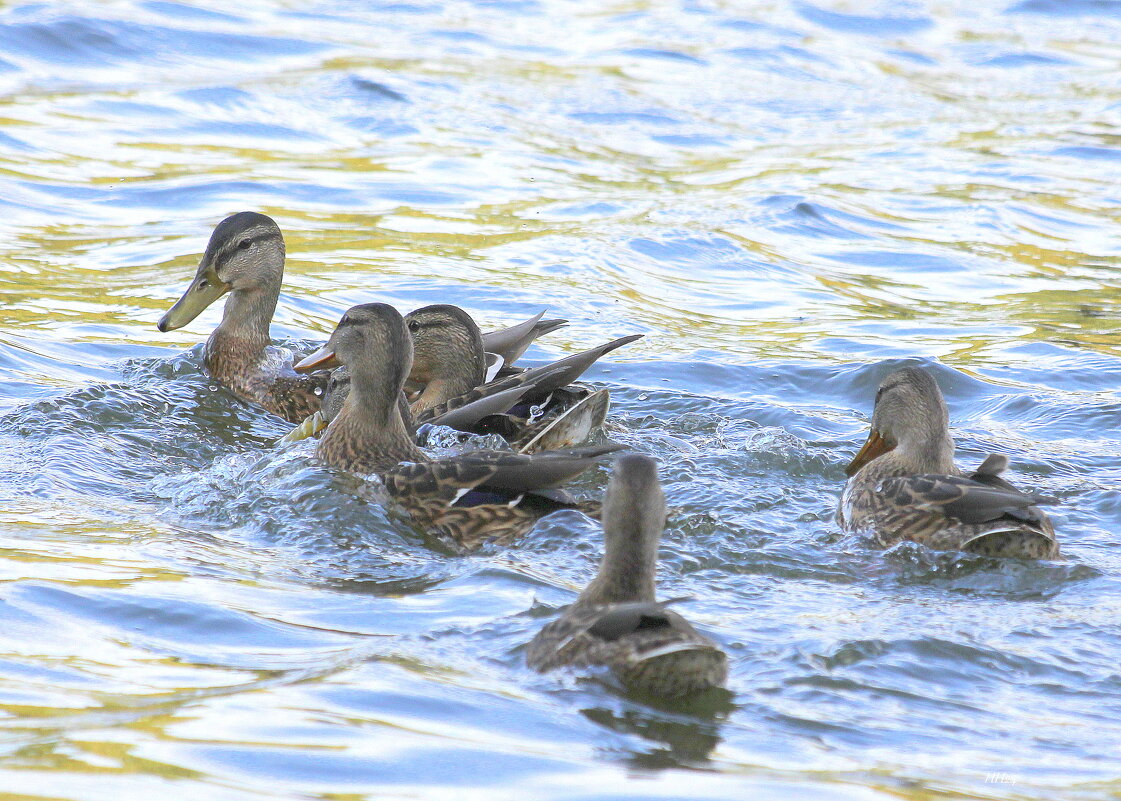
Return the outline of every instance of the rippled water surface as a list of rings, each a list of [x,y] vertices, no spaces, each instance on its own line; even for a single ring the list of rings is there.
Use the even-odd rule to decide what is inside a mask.
[[[247,0],[240,3],[110,0],[2,4],[0,37],[0,793],[4,799],[742,799],[1121,798],[1121,393],[1121,211],[1121,5],[1113,0],[682,2]],[[647,334],[590,374],[613,391],[612,437],[659,457],[671,505],[660,574],[662,596],[693,596],[683,611],[722,643],[731,657],[730,695],[661,709],[599,680],[528,672],[521,647],[591,576],[602,540],[595,524],[572,512],[546,519],[519,544],[460,558],[386,517],[353,478],[315,466],[310,445],[274,448],[286,425],[214,388],[200,371],[200,346],[220,311],[165,336],[153,324],[184,287],[216,221],[242,208],[266,211],[285,229],[290,259],[274,332],[278,341],[321,340],[349,304],[378,298],[404,309],[451,299],[492,327],[547,309],[573,322],[529,352],[538,361],[629,333]],[[1003,562],[903,545],[883,554],[839,533],[831,519],[847,462],[863,437],[876,382],[892,367],[917,358],[946,391],[962,462],[1007,451],[1018,481],[1053,495],[1066,562]],[[577,483],[583,493],[601,492],[604,467]]]

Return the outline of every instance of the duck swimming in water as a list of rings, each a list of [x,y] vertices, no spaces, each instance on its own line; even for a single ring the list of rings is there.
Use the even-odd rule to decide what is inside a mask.
[[[673,697],[700,692],[723,684],[727,675],[727,657],[713,641],[696,631],[681,615],[667,608],[675,600],[656,602],[655,576],[658,546],[665,522],[666,506],[653,458],[628,453],[617,459],[604,499],[602,516],[606,548],[596,576],[570,607],[537,634],[526,649],[527,665],[541,673],[562,667],[607,666],[628,689],[663,697]]]
[[[277,223],[267,215],[247,211],[228,216],[214,229],[193,280],[181,297],[156,325],[162,333],[188,325],[206,308],[228,293],[222,321],[208,339],[204,351],[204,364],[210,376],[240,397],[292,422],[300,422],[319,410],[329,377],[324,373],[300,376],[291,371],[286,359],[270,358],[270,326],[281,291],[286,253],[283,235]],[[483,334],[484,343],[508,363],[516,359],[536,337],[565,325],[565,320],[543,320],[543,312],[517,326]]]
[[[1048,559],[1061,558],[1051,521],[1037,506],[1057,502],[1053,498],[1017,489],[1000,476],[1009,463],[1006,456],[993,454],[976,471],[966,474],[954,464],[954,442],[949,433],[948,411],[939,387],[925,370],[913,366],[890,373],[880,384],[876,397],[869,438],[846,469],[848,477],[837,518],[844,530],[870,532],[879,546],[888,547],[906,539],[939,550],[960,550],[991,556]]]
[[[159,321],[157,327],[163,333],[188,324],[212,303],[228,293],[222,320],[207,340],[204,352],[204,363],[210,376],[240,397],[292,422],[298,422],[319,409],[327,375],[297,376],[286,362],[268,357],[271,344],[270,325],[280,295],[285,259],[285,243],[279,226],[268,216],[254,212],[241,212],[226,218],[214,230],[191,283],[183,295]]]
[[[554,330],[564,320],[539,321],[541,315],[505,331],[482,334],[469,314],[459,307],[442,304],[415,309],[404,317],[413,342],[413,365],[404,388],[412,399],[406,421],[410,428],[427,424],[442,425],[473,433],[497,433],[524,452],[571,447],[584,440],[604,423],[609,407],[609,392],[605,389],[594,392],[573,382],[603,355],[643,336],[630,335],[543,366],[525,370],[506,366],[500,379],[485,383],[487,343],[522,328],[518,350],[503,348],[504,357],[520,355],[538,331]],[[339,367],[329,387],[322,411],[284,438],[288,442],[314,435],[330,421],[349,389],[348,375]]]
[[[615,444],[527,455],[483,450],[433,461],[415,445],[401,409],[400,396],[412,362],[412,341],[404,320],[390,305],[375,303],[353,307],[344,315],[325,346],[295,365],[298,372],[332,367],[340,363],[349,367],[350,390],[317,446],[317,458],[329,465],[351,471],[379,474],[389,494],[420,526],[443,536],[465,551],[488,541],[506,541],[528,530],[540,517],[558,509],[584,507],[558,487],[591,467],[599,457],[623,448]]]

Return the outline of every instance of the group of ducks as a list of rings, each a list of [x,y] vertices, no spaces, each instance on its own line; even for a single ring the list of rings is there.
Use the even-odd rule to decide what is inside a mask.
[[[157,324],[162,332],[182,327],[228,292],[222,321],[206,342],[204,361],[209,375],[239,397],[301,426],[290,437],[321,434],[315,456],[329,466],[380,477],[391,500],[419,526],[465,551],[489,541],[505,542],[527,531],[541,517],[561,508],[577,509],[602,519],[606,546],[597,575],[572,605],[540,631],[526,651],[528,665],[541,672],[564,666],[607,666],[627,688],[660,697],[681,696],[724,684],[728,661],[720,648],[656,598],[654,578],[666,507],[654,459],[631,452],[617,457],[602,504],[574,499],[562,486],[623,445],[581,445],[607,418],[609,394],[574,383],[601,356],[642,336],[624,337],[542,367],[523,369],[513,365],[535,338],[566,324],[538,316],[510,329],[483,333],[464,310],[448,305],[428,306],[405,315],[382,303],[363,304],[347,310],[326,343],[290,368],[269,357],[270,329],[283,278],[286,245],[278,225],[266,215],[243,211],[224,220],[214,230],[190,287]],[[869,438],[852,462],[837,518],[844,530],[870,532],[883,548],[903,540],[997,556],[1059,558],[1052,523],[1037,507],[1054,499],[1017,489],[1000,477],[1009,460],[992,454],[971,474],[955,467],[945,402],[932,377],[917,367],[889,374],[878,389]],[[430,424],[504,437],[512,450],[474,451],[433,460],[417,445],[418,427]]]

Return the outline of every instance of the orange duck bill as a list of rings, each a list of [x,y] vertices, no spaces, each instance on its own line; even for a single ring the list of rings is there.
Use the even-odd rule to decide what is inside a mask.
[[[872,429],[865,443],[854,457],[845,470],[847,476],[851,477],[867,464],[892,450],[896,447],[896,443],[887,439],[876,429]]]
[[[298,373],[307,373],[318,370],[335,368],[342,365],[334,351],[328,345],[324,345],[294,365],[293,369]]]

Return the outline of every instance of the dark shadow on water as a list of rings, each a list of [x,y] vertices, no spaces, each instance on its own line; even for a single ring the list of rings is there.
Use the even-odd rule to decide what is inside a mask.
[[[634,693],[625,694],[607,679],[589,678],[588,683],[603,684],[617,695],[620,704],[613,708],[605,705],[581,709],[581,714],[590,720],[612,731],[636,736],[649,743],[649,747],[615,750],[612,756],[635,768],[653,770],[688,767],[702,769],[721,740],[720,729],[729,716],[738,708],[730,691],[719,687],[689,698],[669,699]]]

